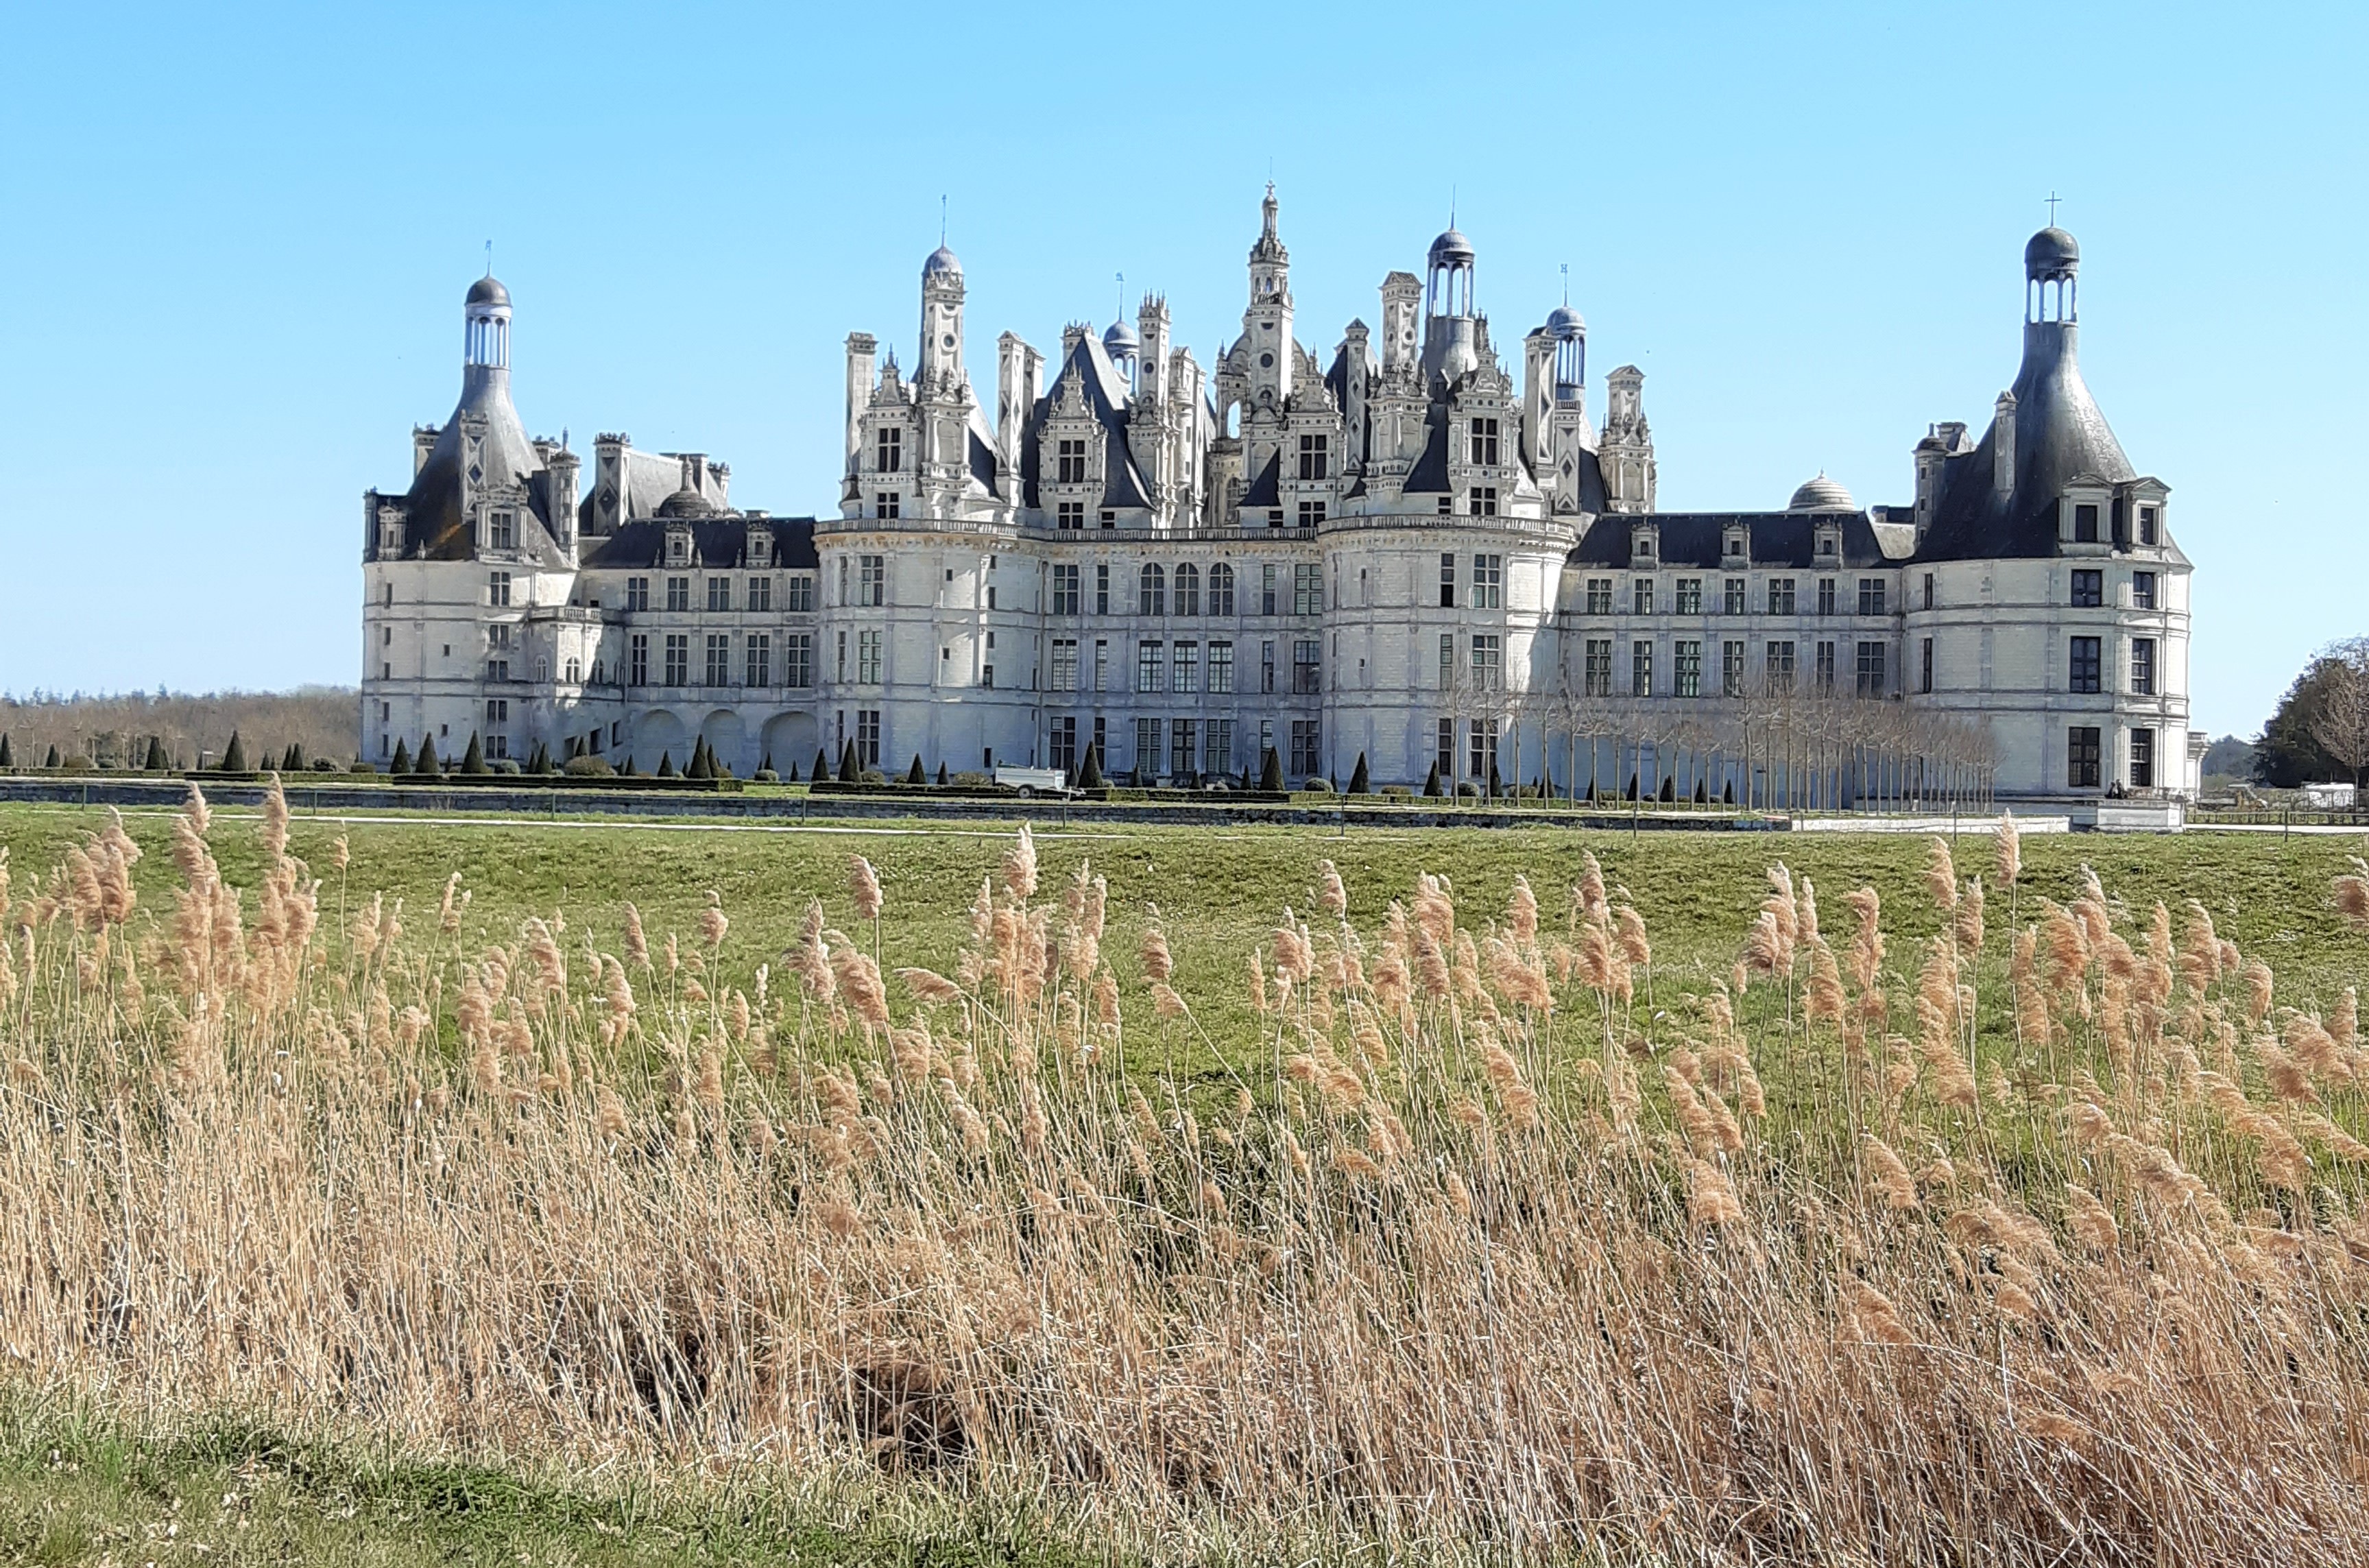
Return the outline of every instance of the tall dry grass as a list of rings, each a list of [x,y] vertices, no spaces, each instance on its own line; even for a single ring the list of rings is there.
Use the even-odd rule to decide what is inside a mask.
[[[1358,1539],[1498,1557],[1599,1549],[1704,1562],[2286,1562],[2369,1556],[2369,1244],[2358,1143],[2364,1055],[2352,993],[2306,1012],[2208,919],[2090,885],[2066,906],[2021,892],[2011,835],[1990,898],[1936,846],[1926,941],[1893,936],[1871,889],[1825,895],[1777,866],[1731,977],[1700,995],[1654,980],[1651,933],[1592,862],[1568,894],[1519,882],[1505,909],[1463,909],[1448,876],[1425,876],[1363,931],[1333,871],[1242,960],[1259,1036],[1217,1041],[1240,1080],[1185,1084],[1162,1068],[1201,1028],[1156,921],[1132,955],[1104,949],[1104,884],[1041,867],[1024,833],[970,909],[969,939],[937,968],[881,973],[875,953],[897,896],[853,864],[850,932],[816,901],[787,953],[736,953],[730,914],[713,899],[694,932],[651,933],[631,908],[539,918],[492,947],[463,940],[464,889],[417,912],[315,879],[268,808],[262,887],[225,886],[196,795],[177,826],[174,907],[136,909],[131,841],[114,824],[11,893],[0,982],[0,1355],[17,1384],[67,1390],[139,1420],[248,1407],[441,1451],[884,1469],[931,1484],[1054,1498],[1100,1540],[1173,1557],[1280,1539]]]

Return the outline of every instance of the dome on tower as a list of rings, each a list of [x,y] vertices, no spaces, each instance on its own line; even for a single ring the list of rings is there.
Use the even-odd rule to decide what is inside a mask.
[[[2024,252],[2028,279],[2055,279],[2072,276],[2077,271],[2079,254],[2077,243],[2068,232],[2052,225],[2038,232],[2028,242]]]
[[[1459,231],[1452,227],[1438,235],[1431,244],[1428,254],[1430,264],[1435,267],[1453,261],[1471,262],[1476,256],[1471,242]]]
[[[687,485],[670,495],[655,509],[658,518],[703,518],[714,515],[716,509],[713,503],[696,490]]]
[[[1584,319],[1578,312],[1566,304],[1554,308],[1546,319],[1545,331],[1559,341],[1584,335],[1585,329]]]
[[[1123,318],[1115,322],[1103,335],[1102,341],[1106,351],[1114,358],[1125,355],[1136,355],[1139,350],[1140,341],[1137,333]]]
[[[509,307],[511,302],[505,286],[488,273],[471,285],[464,303],[469,306]]]
[[[1846,512],[1858,510],[1855,500],[1845,487],[1826,475],[1822,470],[1815,477],[1799,486],[1785,508],[1790,512]]]
[[[959,280],[964,273],[958,258],[943,244],[926,258],[922,271],[924,280],[943,277]]]

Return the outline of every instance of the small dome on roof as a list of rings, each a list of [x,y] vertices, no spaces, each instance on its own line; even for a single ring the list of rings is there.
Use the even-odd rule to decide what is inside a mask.
[[[1822,470],[1815,477],[1799,486],[1793,494],[1786,509],[1791,512],[1845,512],[1858,510],[1855,500],[1845,487],[1826,475]]]
[[[467,292],[465,303],[468,306],[509,307],[511,302],[505,286],[489,274],[474,282]]]
[[[925,280],[934,278],[944,277],[959,280],[963,277],[963,269],[958,259],[951,250],[942,244],[926,258],[921,275]]]
[[[1551,337],[1562,340],[1584,335],[1585,330],[1584,319],[1574,309],[1565,304],[1555,308],[1547,318],[1544,327]]]
[[[702,518],[711,516],[716,511],[715,506],[696,490],[686,486],[669,496],[657,509],[656,515],[660,518]]]
[[[1451,261],[1471,262],[1476,256],[1471,242],[1459,231],[1452,227],[1438,235],[1432,243],[1428,252],[1431,264],[1436,266]]]
[[[1120,353],[1134,354],[1139,349],[1140,341],[1136,331],[1123,318],[1115,322],[1104,333],[1102,339],[1104,348],[1115,357]]]
[[[2073,276],[2077,270],[2079,253],[2077,243],[2068,232],[2052,225],[2038,232],[2028,242],[2024,252],[2028,278],[2032,280],[2054,279]]]

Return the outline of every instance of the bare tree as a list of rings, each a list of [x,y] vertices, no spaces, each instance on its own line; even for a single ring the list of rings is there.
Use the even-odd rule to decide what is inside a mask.
[[[2321,702],[2308,725],[2313,738],[2329,757],[2350,769],[2357,790],[2369,765],[2369,637],[2356,637],[2335,643],[2321,655],[2325,661]]]

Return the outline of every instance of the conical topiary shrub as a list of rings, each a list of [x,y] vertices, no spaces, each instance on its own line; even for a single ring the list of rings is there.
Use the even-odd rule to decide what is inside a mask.
[[[1105,782],[1099,760],[1099,746],[1090,743],[1086,749],[1083,761],[1079,771],[1078,787],[1083,789],[1105,788]]]
[[[917,751],[913,756],[910,769],[904,782],[910,785],[927,785],[927,778],[921,758]]]
[[[406,741],[398,738],[389,769],[390,774],[397,776],[409,773],[412,769],[412,760]]]
[[[152,735],[143,762],[143,770],[151,772],[163,772],[167,770],[169,764],[159,736]]]
[[[672,778],[677,776],[670,750],[663,750],[656,776],[659,778]]]
[[[771,772],[774,770],[774,762],[770,748],[763,752],[760,768],[760,772]]]
[[[56,770],[62,767],[62,759],[57,746],[53,743],[48,748],[43,766],[47,770]]]
[[[1357,755],[1346,793],[1361,795],[1370,794],[1370,784],[1369,772],[1366,754],[1361,750]]]
[[[0,733],[0,768],[12,768],[15,764],[13,751],[9,737],[5,733]]]
[[[861,781],[861,769],[854,743],[851,740],[843,743],[838,775],[838,782],[853,784]]]
[[[1502,798],[1505,793],[1496,763],[1492,761],[1487,781],[1487,791],[1491,799]]]
[[[624,764],[619,771],[620,776],[630,777],[639,776],[633,754],[628,753]]]
[[[416,775],[427,777],[440,777],[443,770],[437,754],[433,736],[426,736],[416,757],[413,771]]]
[[[1436,759],[1429,767],[1422,794],[1428,798],[1439,798],[1444,795],[1441,775]]]
[[[945,761],[942,759],[936,773],[935,781],[940,787],[946,787],[949,784],[949,773]]]
[[[480,738],[477,732],[473,730],[459,770],[464,775],[482,775],[488,773],[484,755]]]
[[[248,763],[239,733],[234,729],[218,771],[225,773],[243,773],[248,771]],[[52,746],[49,766],[57,766],[55,750]]]
[[[1265,750],[1259,785],[1260,791],[1272,794],[1284,792],[1287,788],[1283,771],[1277,752],[1271,747]]]
[[[818,747],[812,768],[810,778],[813,782],[824,782],[830,778],[830,769],[827,752],[824,749]]]
[[[787,774],[787,782],[800,782],[799,765],[794,761]]]

